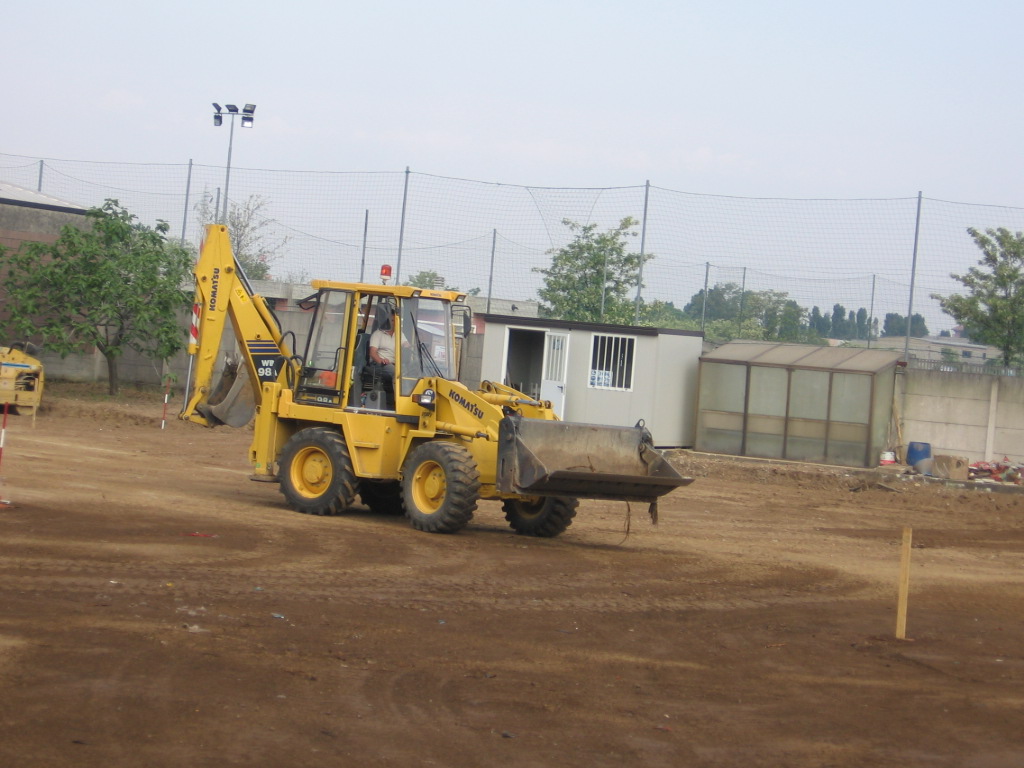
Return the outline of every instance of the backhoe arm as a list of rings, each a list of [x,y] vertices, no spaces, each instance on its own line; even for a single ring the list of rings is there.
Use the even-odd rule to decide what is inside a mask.
[[[210,426],[222,425],[245,426],[264,397],[263,382],[277,382],[287,367],[294,365],[276,320],[262,297],[253,293],[233,254],[226,225],[207,225],[204,241],[194,270],[196,287],[188,352],[191,356],[185,404],[179,418]],[[217,363],[225,327],[230,319],[242,359],[228,359],[220,382],[214,387],[212,381]]]

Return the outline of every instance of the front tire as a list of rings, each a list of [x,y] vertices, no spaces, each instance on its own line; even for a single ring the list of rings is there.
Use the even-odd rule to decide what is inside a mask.
[[[550,496],[531,501],[520,499],[506,499],[503,504],[506,520],[517,533],[537,537],[554,537],[564,532],[571,524],[576,514],[579,501],[574,498]]]
[[[405,513],[414,529],[432,533],[453,533],[465,527],[471,519],[476,508],[480,488],[479,473],[471,454],[463,447],[452,442],[435,441],[424,443],[412,451],[404,465],[402,482]]]
[[[356,482],[348,449],[343,437],[337,430],[321,427],[302,429],[291,437],[282,451],[279,464],[280,488],[290,506],[298,512],[316,515],[336,515],[348,509],[354,503]]]

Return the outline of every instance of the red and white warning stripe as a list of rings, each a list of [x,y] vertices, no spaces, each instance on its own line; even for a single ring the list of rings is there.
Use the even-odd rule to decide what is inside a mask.
[[[199,325],[201,308],[199,302],[194,302],[190,327],[189,346],[189,354],[195,354],[198,348]]]

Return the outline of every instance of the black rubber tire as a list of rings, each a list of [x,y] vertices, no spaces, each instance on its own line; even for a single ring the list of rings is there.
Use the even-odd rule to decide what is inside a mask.
[[[543,497],[533,502],[517,499],[507,499],[502,502],[506,520],[514,530],[521,535],[550,538],[562,534],[571,524],[576,514],[579,501],[572,497]]]
[[[364,504],[373,512],[384,515],[403,515],[404,509],[401,484],[396,481],[379,481],[361,480],[359,484],[359,494]]]
[[[280,489],[292,509],[305,514],[322,515],[337,515],[351,507],[355,498],[356,480],[347,446],[341,433],[334,429],[323,427],[314,427],[301,430],[291,437],[282,451],[279,463]]]
[[[405,513],[414,529],[432,533],[453,533],[465,527],[472,518],[477,505],[480,487],[479,473],[472,455],[462,446],[447,441],[430,441],[422,444],[412,451],[404,464],[402,484]]]

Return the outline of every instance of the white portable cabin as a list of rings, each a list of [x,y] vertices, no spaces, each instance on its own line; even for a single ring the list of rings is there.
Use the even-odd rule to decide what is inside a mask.
[[[692,447],[695,427],[694,411],[703,334],[698,332],[485,314],[479,378],[511,385],[533,397],[551,401],[560,417],[567,421],[630,427],[643,420],[658,447]]]

